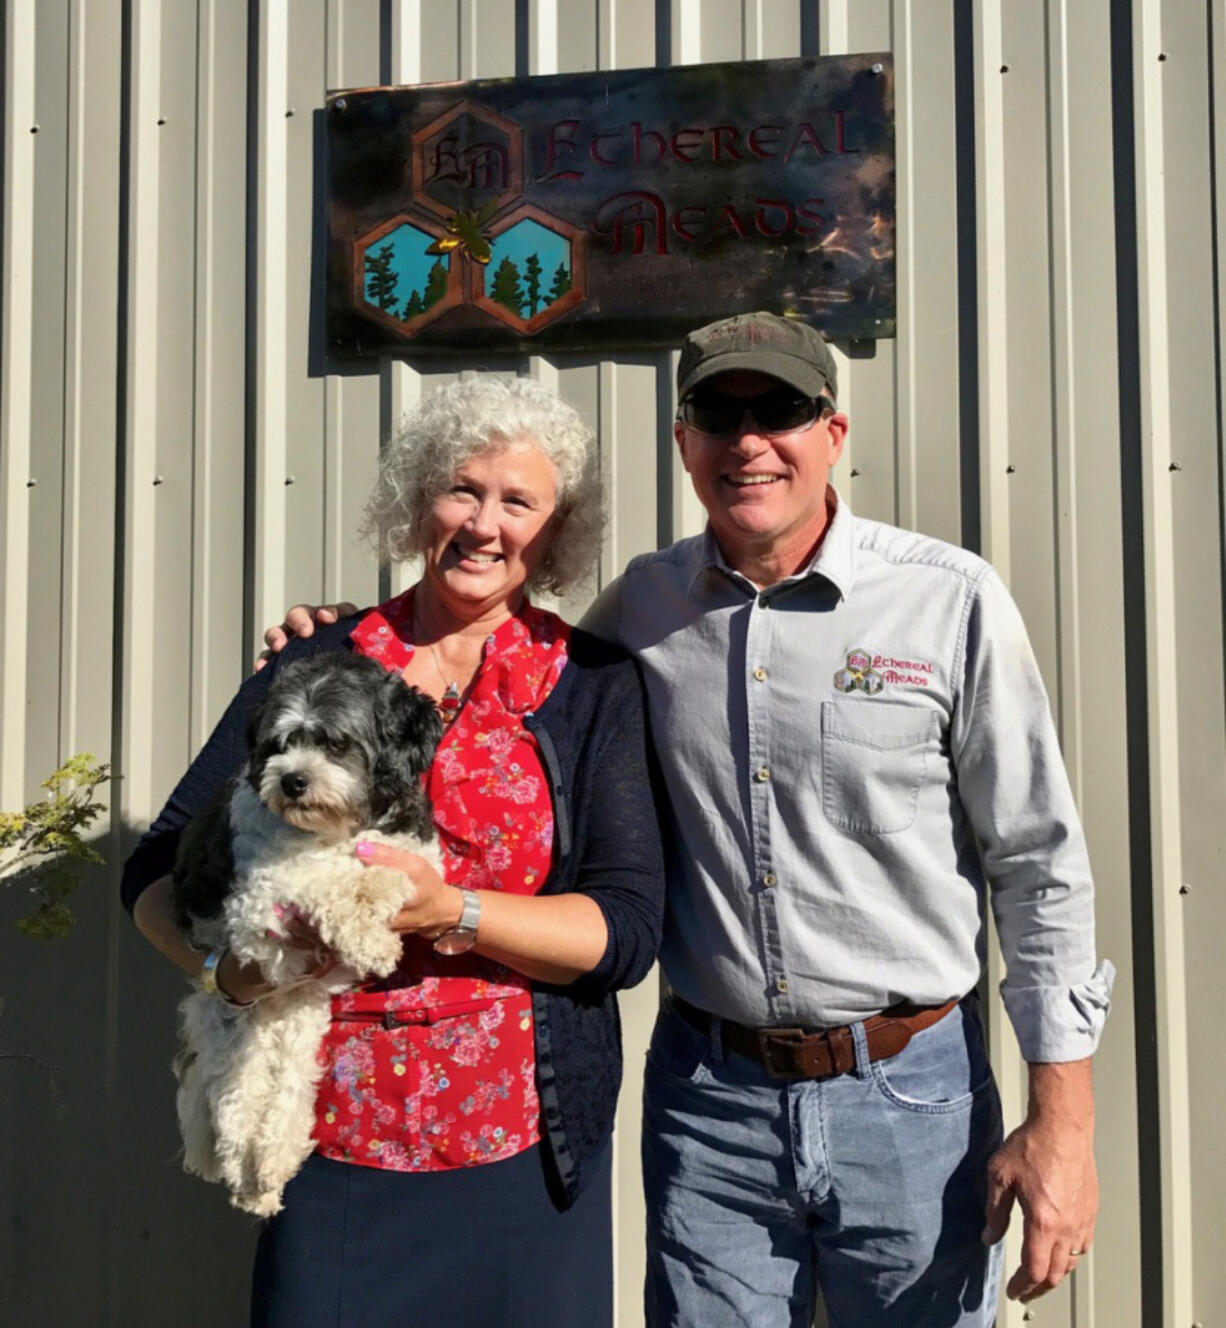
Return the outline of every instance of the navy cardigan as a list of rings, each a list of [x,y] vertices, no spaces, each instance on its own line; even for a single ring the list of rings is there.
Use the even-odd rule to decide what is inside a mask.
[[[660,939],[664,894],[663,856],[652,788],[656,775],[648,735],[642,684],[634,661],[619,648],[575,628],[569,639],[569,662],[540,711],[525,716],[525,725],[536,738],[551,790],[555,820],[555,864],[540,893],[584,892],[600,906],[609,930],[606,949],[596,968],[565,987],[533,983],[537,1073],[544,1134],[560,1188],[559,1203],[568,1207],[584,1187],[591,1162],[610,1135],[622,1069],[619,1021],[614,991],[641,981],[650,970]],[[279,666],[315,653],[352,648],[349,636],[362,614],[317,629],[311,638],[293,640],[265,669],[247,679],[209,739],[125,865],[122,880],[122,901],[130,911],[143,888],[171,871],[181,831],[221,790],[246,761],[246,720],[264,698]]]

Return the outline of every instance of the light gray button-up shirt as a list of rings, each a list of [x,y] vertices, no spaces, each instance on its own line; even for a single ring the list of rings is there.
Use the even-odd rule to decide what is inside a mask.
[[[1092,883],[1084,842],[1040,676],[1018,611],[997,575],[984,560],[945,542],[856,517],[842,500],[812,565],[764,592],[726,565],[710,532],[634,560],[598,599],[582,625],[636,653],[644,669],[653,731],[675,819],[662,964],[675,991],[699,1007],[749,1025],[838,1025],[864,1018],[903,1000],[932,1005],[967,993],[978,981],[983,957],[986,880],[1008,972],[1001,993],[1028,1061],[1068,1061],[1092,1054],[1107,1013],[1113,968],[1095,963]]]

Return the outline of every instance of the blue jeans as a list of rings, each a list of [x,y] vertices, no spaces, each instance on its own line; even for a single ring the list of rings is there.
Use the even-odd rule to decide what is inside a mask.
[[[648,1055],[644,1091],[643,1155],[648,1251],[646,1318],[650,1326],[808,1328],[820,1286],[832,1328],[988,1328],[994,1321],[1003,1246],[982,1246],[987,1161],[1002,1140],[1000,1105],[985,1053],[976,1002],[970,997],[942,1020],[916,1035],[898,1056],[869,1064],[862,1026],[854,1026],[857,1062],[853,1072],[823,1081],[774,1081],[760,1064],[720,1048],[717,1027],[703,1034],[666,1006],[659,1015]]]

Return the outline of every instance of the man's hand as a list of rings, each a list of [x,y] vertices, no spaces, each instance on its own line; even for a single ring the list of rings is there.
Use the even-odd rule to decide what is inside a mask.
[[[347,601],[332,605],[296,604],[287,611],[285,619],[281,625],[268,628],[264,634],[266,648],[256,659],[254,668],[257,672],[264,667],[274,655],[280,652],[292,637],[311,637],[316,623],[330,624],[357,611],[357,606]]]
[[[993,1244],[1004,1238],[1015,1198],[1021,1207],[1024,1223],[1021,1262],[1005,1288],[1009,1298],[1028,1302],[1055,1288],[1092,1244],[1098,1201],[1098,1186],[1093,1150],[1094,1106],[1090,1059],[1062,1064],[1031,1064],[1028,1120],[1010,1134],[988,1164],[988,1197],[983,1242]]]

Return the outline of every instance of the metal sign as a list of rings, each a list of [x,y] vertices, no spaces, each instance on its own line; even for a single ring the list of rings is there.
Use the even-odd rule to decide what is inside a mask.
[[[342,91],[328,102],[328,336],[333,351],[352,354],[513,349],[585,349],[672,344],[697,325],[735,312],[764,308],[806,319],[834,338],[892,337],[895,328],[893,66],[888,53]]]

